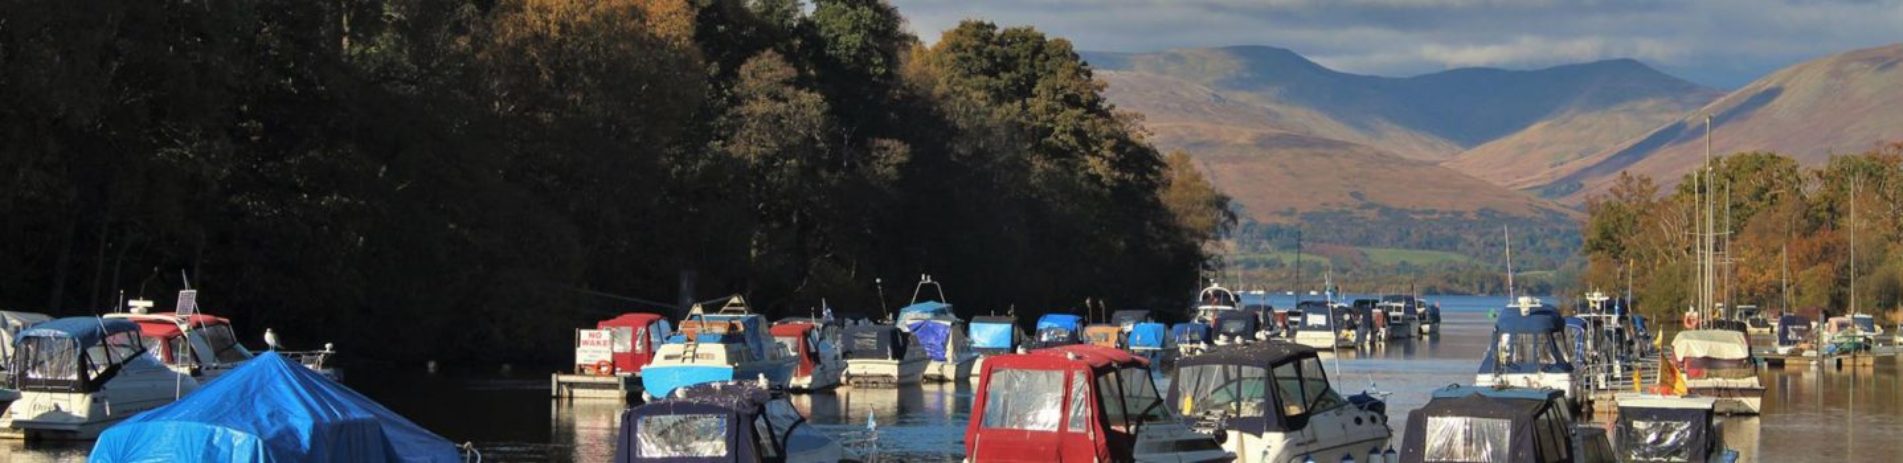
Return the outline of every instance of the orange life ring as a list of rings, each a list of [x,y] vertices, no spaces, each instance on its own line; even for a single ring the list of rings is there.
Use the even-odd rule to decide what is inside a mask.
[[[594,373],[599,376],[606,376],[614,374],[614,366],[612,361],[606,360],[595,362],[593,369]]]

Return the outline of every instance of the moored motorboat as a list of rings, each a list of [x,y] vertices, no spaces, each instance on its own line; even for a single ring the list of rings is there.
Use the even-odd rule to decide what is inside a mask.
[[[1390,339],[1407,339],[1416,336],[1421,330],[1421,323],[1418,311],[1418,302],[1412,295],[1386,295],[1378,305],[1386,317],[1385,338]]]
[[[1484,387],[1515,387],[1551,389],[1564,392],[1567,398],[1576,402],[1585,399],[1575,366],[1567,356],[1567,352],[1560,346],[1565,324],[1557,309],[1541,303],[1537,298],[1522,296],[1512,306],[1498,314],[1493,333],[1489,338],[1488,349],[1480,364],[1474,385]]]
[[[253,353],[238,343],[227,319],[199,313],[181,314],[167,312],[163,313],[117,313],[104,315],[109,319],[121,319],[134,322],[140,326],[142,340],[157,358],[170,369],[196,377],[201,383],[210,382],[254,357]]]
[[[1760,412],[1765,389],[1758,376],[1758,365],[1751,352],[1747,337],[1741,332],[1729,330],[1691,330],[1678,333],[1671,343],[1677,368],[1684,373],[1688,390],[1693,395],[1717,398],[1716,413],[1754,415]]]
[[[843,379],[846,384],[858,387],[894,386],[919,383],[922,379],[930,360],[925,351],[910,334],[889,325],[859,325],[847,327],[844,336],[845,343],[840,347],[847,364]]]
[[[1344,398],[1333,387],[1314,348],[1281,341],[1268,341],[1245,345],[1216,347],[1201,355],[1178,360],[1166,401],[1180,414],[1195,420],[1195,429],[1215,435],[1224,449],[1238,456],[1238,462],[1288,462],[1309,458],[1315,461],[1362,461],[1385,454],[1392,432],[1387,423],[1385,402],[1366,393]]]
[[[671,326],[665,316],[651,313],[625,313],[597,322],[595,329],[577,329],[574,368],[571,373],[554,373],[551,379],[552,397],[626,399],[639,390],[641,370],[653,361],[658,350],[672,333]]]
[[[1326,351],[1338,348],[1350,348],[1356,346],[1355,331],[1349,324],[1352,317],[1349,307],[1337,304],[1317,303],[1319,305],[1303,307],[1303,316],[1295,336],[1296,343]]]
[[[1244,311],[1237,311],[1217,315],[1213,322],[1214,332],[1214,344],[1219,346],[1251,343],[1267,338],[1261,330],[1258,317],[1251,313]]]
[[[1236,456],[1222,450],[1212,437],[1194,432],[1180,420],[1164,402],[1153,384],[1147,361],[1122,351],[1087,345],[1073,345],[994,357],[987,362],[974,398],[964,440],[967,462],[1046,463],[1054,461],[1231,462]]]
[[[644,395],[651,397],[664,397],[677,388],[707,382],[741,380],[754,380],[763,376],[772,387],[786,388],[798,360],[775,348],[764,319],[750,310],[742,296],[732,296],[715,314],[706,314],[700,305],[694,306],[675,334],[671,335],[657,351],[654,360],[641,369],[640,378]]]
[[[139,327],[133,322],[95,317],[68,317],[36,324],[21,332],[15,343],[14,370],[9,372],[21,394],[0,419],[0,436],[17,438],[92,439],[107,427],[145,411],[168,404],[198,388],[197,380],[161,365],[139,341]]]
[[[1736,461],[1739,453],[1725,446],[1723,433],[1715,415],[1716,399],[1707,397],[1684,397],[1635,394],[1616,398],[1618,416],[1613,425],[1613,439],[1618,459],[1627,462],[1663,462],[1716,463]]]
[[[1782,355],[1804,355],[1815,356],[1812,334],[1812,323],[1804,316],[1792,314],[1787,314],[1780,317],[1776,331],[1775,352]]]
[[[1085,327],[1083,336],[1086,344],[1112,349],[1123,349],[1123,329],[1117,325],[1109,324],[1092,324]]]
[[[922,379],[941,382],[967,379],[971,374],[971,369],[978,356],[972,349],[968,340],[964,321],[957,318],[951,311],[951,305],[936,301],[917,302],[901,309],[898,327],[910,334],[925,351],[929,359]]]
[[[1015,315],[988,315],[975,317],[968,325],[967,329],[973,352],[980,356],[973,363],[969,379],[975,383],[980,377],[983,362],[989,357],[1014,352],[1025,340],[1025,336],[1016,324]]]
[[[843,459],[844,451],[840,445],[810,425],[784,395],[752,382],[737,381],[700,384],[680,389],[672,396],[623,411],[615,444],[615,461],[619,463],[730,461],[734,462],[835,463]]]
[[[474,454],[406,419],[358,393],[276,353],[267,351],[184,399],[131,418],[105,431],[93,447],[88,461],[100,463],[137,462],[188,462],[215,463],[317,461],[448,463],[470,461]]]
[[[1603,428],[1576,424],[1563,392],[1551,389],[1474,387],[1456,386],[1435,391],[1427,404],[1409,413],[1407,428],[1399,457],[1401,463],[1456,462],[1565,463],[1609,463],[1617,461]]]
[[[770,332],[784,354],[799,359],[788,385],[791,390],[812,391],[828,389],[839,385],[846,366],[843,358],[836,347],[822,339],[820,327],[811,323],[799,322],[777,323],[770,328]]]
[[[1039,317],[1034,327],[1034,339],[1031,344],[1033,348],[1044,348],[1083,343],[1081,328],[1083,323],[1083,317],[1074,314],[1064,313],[1048,313]]]
[[[1206,324],[1192,321],[1173,325],[1170,329],[1171,339],[1178,349],[1178,355],[1184,357],[1197,354],[1207,349],[1213,345],[1210,326]]]
[[[1153,362],[1159,362],[1168,357],[1170,342],[1169,330],[1165,324],[1149,321],[1135,323],[1127,332],[1125,336],[1126,348],[1133,354],[1147,359]]]
[[[20,394],[13,384],[13,376],[10,370],[14,353],[14,343],[19,332],[34,324],[51,320],[49,316],[37,313],[13,311],[0,311],[0,412],[4,412],[8,404],[17,399]]]
[[[1441,309],[1438,303],[1430,303],[1426,301],[1420,301],[1420,322],[1419,333],[1422,335],[1435,335],[1439,334],[1442,322],[1441,313]]]

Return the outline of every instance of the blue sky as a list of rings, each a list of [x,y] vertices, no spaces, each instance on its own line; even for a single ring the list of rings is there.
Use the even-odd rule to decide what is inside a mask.
[[[1903,0],[891,0],[909,20],[913,31],[928,42],[964,18],[984,19],[1007,26],[1026,25],[1072,40],[1080,49],[1098,51],[1150,51],[1173,48],[1260,44],[1288,48],[1334,69],[1364,74],[1406,76],[1460,67],[1483,66],[1523,69],[1615,58],[1633,58],[1708,87],[1735,88],[1778,68],[1827,54],[1903,41]]]

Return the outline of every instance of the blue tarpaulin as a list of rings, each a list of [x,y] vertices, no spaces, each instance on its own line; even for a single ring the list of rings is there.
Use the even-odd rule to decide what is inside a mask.
[[[1009,323],[988,323],[975,321],[969,325],[969,335],[974,348],[997,348],[1008,349],[1013,347],[1015,326]]]
[[[104,431],[91,451],[89,462],[387,462],[450,463],[462,461],[456,445],[349,389],[273,352],[266,352],[175,403],[133,417]]]
[[[1036,328],[1040,333],[1047,328],[1059,328],[1071,332],[1076,332],[1082,321],[1082,317],[1074,314],[1046,314],[1041,316],[1036,323]]]
[[[1164,347],[1168,334],[1165,326],[1161,323],[1145,322],[1135,324],[1131,329],[1128,335],[1128,345],[1133,348],[1154,348],[1159,349]]]
[[[920,321],[910,325],[910,330],[933,361],[945,361],[948,342],[951,330],[947,324],[933,321]]]

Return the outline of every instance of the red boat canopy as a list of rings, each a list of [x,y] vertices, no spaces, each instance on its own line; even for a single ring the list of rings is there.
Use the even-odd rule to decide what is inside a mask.
[[[606,329],[612,327],[623,327],[638,328],[645,327],[657,321],[664,320],[664,316],[658,314],[646,313],[625,313],[615,317],[601,321],[597,325],[597,329]]]
[[[773,325],[770,329],[770,334],[775,337],[787,337],[804,336],[809,332],[818,329],[814,324],[803,322],[792,322],[788,323],[782,323]]]
[[[798,367],[795,372],[795,376],[809,376],[817,366],[817,353],[809,346],[807,341],[817,328],[814,324],[803,322],[783,322],[772,326],[769,330],[770,335],[776,338],[793,338],[796,344],[788,346],[800,360]]]
[[[667,319],[664,315],[649,313],[624,313],[615,317],[598,322],[595,329],[616,331],[616,340],[612,352],[613,371],[618,372],[637,373],[646,365],[652,361],[655,349],[659,347],[660,342],[668,333]]]
[[[1122,394],[1146,390],[1149,397],[1156,397],[1145,359],[1117,349],[1082,344],[1036,350],[1028,353],[999,355],[986,358],[966,434],[966,450],[969,455],[983,454],[982,460],[1023,463],[1093,459],[1097,461],[1123,461],[1132,458],[1133,428],[1126,420],[1140,413],[1128,413]]]

